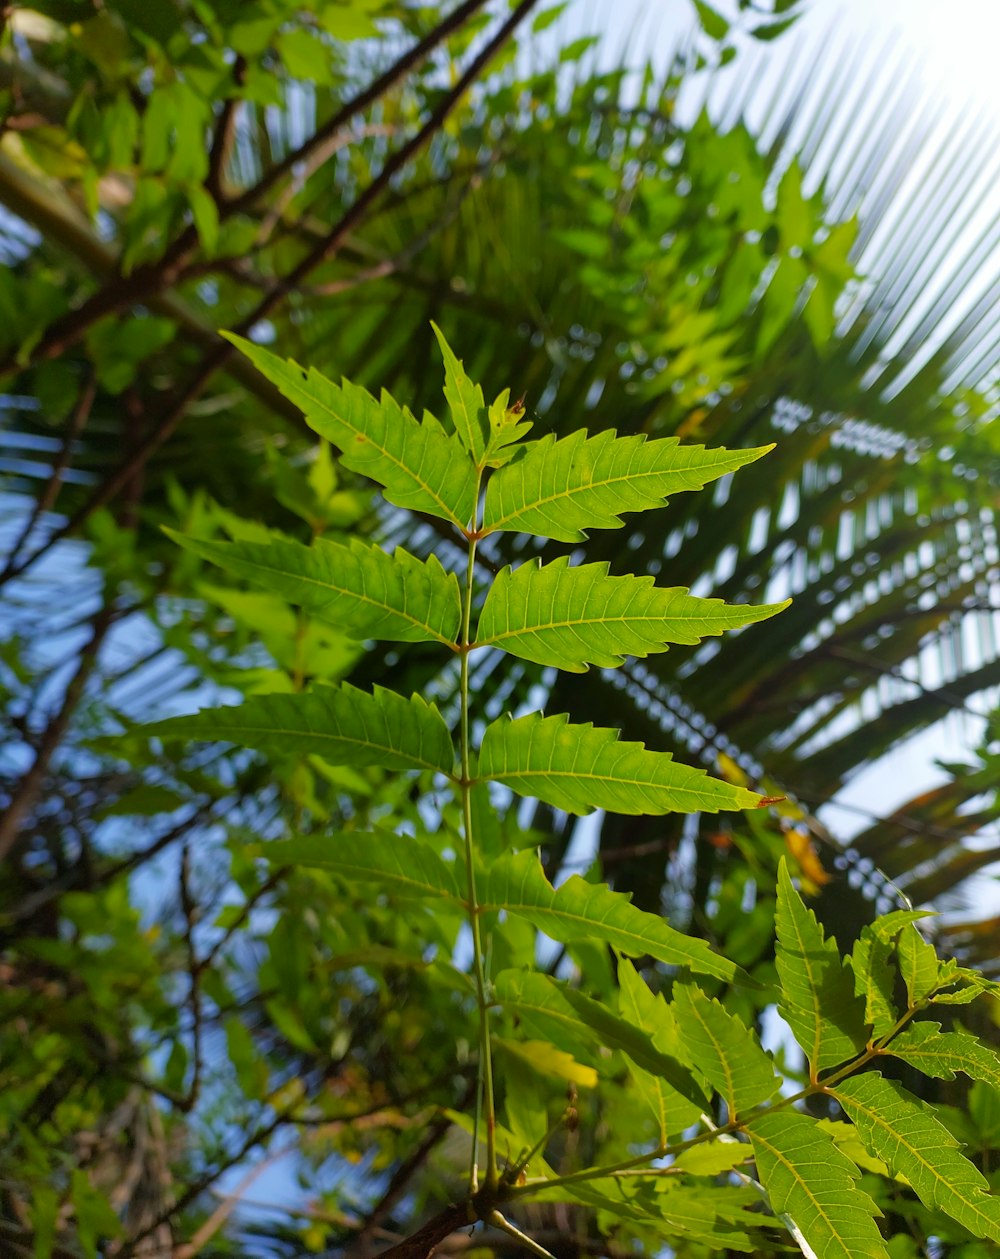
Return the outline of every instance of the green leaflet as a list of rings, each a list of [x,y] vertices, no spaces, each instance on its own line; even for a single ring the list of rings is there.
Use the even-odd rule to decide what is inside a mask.
[[[886,1052],[901,1059],[925,1074],[934,1078],[953,1080],[957,1071],[1000,1089],[1000,1061],[995,1050],[968,1033],[960,1031],[945,1032],[937,1022],[921,1021],[911,1024],[887,1044]]]
[[[807,909],[791,882],[785,858],[780,863],[776,917],[776,964],[782,992],[779,1010],[806,1054],[814,1078],[822,1069],[839,1064],[864,1048],[867,1038],[863,1005],[855,995],[851,973],[845,969],[834,941],[827,939],[813,912]]]
[[[433,555],[423,563],[399,547],[393,554],[354,538],[346,546],[320,538],[310,548],[294,541],[276,539],[268,543],[206,541],[165,530],[177,543],[233,574],[255,582],[336,626],[345,634],[358,639],[372,638],[385,641],[437,641],[453,648],[458,635],[461,613],[459,585],[455,573],[447,573]]]
[[[620,1015],[629,1023],[649,1034],[655,1047],[662,1052],[677,1049],[670,1056],[684,1060],[673,1012],[661,996],[653,994],[632,963],[625,958],[620,958],[618,966]],[[629,1058],[628,1066],[638,1091],[655,1116],[661,1146],[666,1144],[668,1136],[681,1131],[691,1123],[697,1122],[704,1107],[699,1105],[692,1114],[692,1104],[671,1087],[662,1075],[648,1071]]]
[[[695,644],[705,637],[763,620],[784,609],[789,603],[753,607],[726,605],[722,600],[693,597],[684,588],[656,588],[652,576],[609,576],[607,562],[570,567],[568,557],[561,557],[548,565],[533,560],[514,569],[506,567],[497,574],[487,596],[478,624],[477,645],[493,645],[521,658],[575,672],[585,672],[589,664],[607,667],[619,667],[627,656],[643,657],[667,649],[668,644]]]
[[[871,1027],[872,1038],[877,1039],[891,1031],[899,1016],[895,1008],[894,991],[897,973],[891,961],[894,954],[894,942],[873,932],[866,926],[855,943],[851,960],[855,978],[855,993],[865,1001],[865,1020]]]
[[[286,360],[236,335],[225,334],[288,399],[301,408],[310,426],[340,449],[344,466],[381,484],[391,503],[448,520],[461,530],[469,525],[475,504],[476,472],[461,443],[447,434],[431,416],[420,423],[384,391],[378,401],[362,388],[346,381],[339,387],[311,368],[307,371],[292,360]]]
[[[177,717],[142,727],[143,733],[160,737],[223,741],[280,754],[317,754],[337,765],[378,766],[390,770],[431,770],[451,775],[455,764],[451,735],[437,708],[416,694],[408,700],[389,690],[377,686],[371,695],[346,683],[336,687],[317,687],[308,693],[257,696],[238,706],[206,710],[192,715]]]
[[[431,326],[440,347],[444,361],[445,371],[444,393],[458,437],[477,465],[483,461],[489,441],[489,426],[482,388],[471,381],[465,372],[463,363],[454,354],[439,327],[432,321]]]
[[[619,741],[618,731],[585,724],[570,724],[566,714],[544,718],[538,713],[515,719],[502,717],[487,728],[480,753],[480,776],[502,782],[522,795],[535,797],[574,814],[587,814],[597,807],[624,814],[656,814],[760,807],[763,798],[750,791],[709,777],[704,771],[676,763],[670,754],[648,751],[643,744]]]
[[[781,1084],[771,1060],[748,1027],[737,1017],[728,1013],[718,1001],[710,998],[700,989],[692,985],[675,984],[672,1003],[677,1027],[690,1059],[726,1101],[730,1122],[772,1096]]]
[[[750,1209],[759,1201],[751,1189],[741,1186],[680,1183],[673,1177],[664,1176],[654,1179],[609,1177],[542,1190],[532,1196],[538,1200],[579,1203],[603,1212],[612,1218],[641,1225],[655,1236],[667,1241],[678,1238],[716,1250],[752,1253],[759,1250],[758,1239],[751,1239],[747,1230],[755,1230],[768,1220]]]
[[[660,961],[723,980],[758,987],[738,966],[712,951],[706,941],[686,936],[667,925],[661,917],[635,908],[624,894],[614,892],[604,884],[592,884],[574,874],[555,890],[545,876],[536,852],[529,850],[502,855],[477,881],[478,901],[483,908],[516,913],[557,941],[566,943],[581,939],[602,941],[630,956],[650,955]]]
[[[900,932],[897,942],[897,952],[900,970],[905,982],[911,1007],[916,1005],[931,993],[938,984],[940,967],[940,962],[932,945],[924,939],[915,925],[909,925]]]
[[[871,1071],[841,1082],[832,1092],[856,1127],[868,1150],[887,1164],[892,1173],[905,1176],[922,1202],[930,1209],[940,1209],[978,1237],[1000,1242],[1000,1198],[990,1197],[988,1184],[976,1167],[960,1153],[958,1142],[926,1105],[908,1093],[902,1086]]]
[[[648,1072],[664,1079],[674,1091],[677,1114],[685,1116],[672,1131],[678,1131],[696,1120],[704,1109],[707,1100],[690,1072],[674,1059],[660,1052],[646,1032],[608,1010],[604,1005],[546,975],[508,970],[500,973],[495,980],[495,994],[503,1006],[526,1022],[570,1037],[563,1046],[570,1051],[582,1042],[594,1041],[622,1052]]]
[[[791,1219],[812,1251],[823,1259],[888,1259],[888,1252],[873,1218],[881,1214],[872,1199],[855,1185],[861,1173],[814,1120],[796,1111],[771,1111],[753,1119],[748,1129],[754,1147],[759,1179],[767,1191],[773,1210]]]
[[[641,436],[618,437],[613,429],[589,437],[583,429],[558,441],[552,434],[524,446],[523,452],[492,477],[486,491],[483,531],[519,531],[567,542],[585,541],[587,528],[616,528],[622,526],[621,513],[662,507],[671,493],[694,490],[763,456],[772,446],[740,451],[708,450],[701,445],[681,446],[676,438],[648,440]]]
[[[674,1161],[673,1166],[691,1175],[713,1177],[739,1166],[752,1156],[752,1147],[747,1143],[730,1137],[707,1141],[694,1145],[683,1151]]]
[[[464,905],[453,865],[447,864],[426,841],[406,835],[377,830],[371,832],[343,832],[313,836],[303,836],[267,843],[263,853],[272,866],[298,865],[329,870],[347,880],[378,883],[380,887],[398,896],[413,898],[443,897]]]

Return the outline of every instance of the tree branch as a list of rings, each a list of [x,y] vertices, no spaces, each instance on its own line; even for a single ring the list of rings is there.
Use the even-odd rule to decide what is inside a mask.
[[[334,257],[347,237],[394,178],[441,128],[471,85],[496,55],[539,0],[521,0],[493,37],[484,46],[426,122],[413,137],[389,157],[379,174],[358,197],[324,238],[317,243],[284,278],[275,283],[253,309],[232,330],[244,336],[262,319],[266,317],[318,266]],[[191,404],[199,398],[215,372],[227,364],[236,352],[231,343],[218,338],[215,348],[205,355],[194,377],[166,408],[159,421],[123,464],[97,489],[75,515],[23,564],[16,571],[21,571],[64,538],[72,533],[95,511],[109,502],[131,479],[135,472],[172,436]]]
[[[33,762],[22,778],[0,820],[0,861],[6,858],[16,841],[22,822],[35,804],[40,794],[51,758],[61,741],[96,663],[100,649],[115,616],[113,598],[108,595],[93,620],[90,639],[82,650],[76,669],[67,686],[61,704],[49,721],[38,742]]]
[[[307,160],[316,148],[324,145],[354,117],[390,90],[427,57],[436,47],[457,30],[485,4],[485,0],[465,0],[452,13],[365,89],[352,98],[306,141],[275,164],[251,187],[230,201],[225,208],[227,214],[248,209],[299,164]]]

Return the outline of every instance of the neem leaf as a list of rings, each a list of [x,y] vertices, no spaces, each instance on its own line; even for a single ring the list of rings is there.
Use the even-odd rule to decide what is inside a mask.
[[[788,605],[731,606],[718,599],[697,598],[681,587],[657,588],[651,576],[609,576],[607,562],[570,567],[566,556],[546,565],[534,560],[515,568],[505,567],[497,574],[487,596],[477,628],[477,644],[497,646],[518,657],[570,671],[585,672],[590,663],[605,667],[619,667],[627,656],[643,657],[666,649],[669,644],[697,644],[702,638],[766,619]]]
[[[677,1027],[689,1057],[726,1101],[731,1121],[774,1094],[781,1082],[775,1072],[772,1061],[748,1027],[695,985],[674,985],[672,1002]]]
[[[618,437],[612,429],[590,437],[583,429],[560,440],[550,434],[536,442],[526,443],[512,461],[494,475],[487,486],[483,525],[484,534],[498,530],[523,532],[567,542],[584,541],[586,528],[619,528],[623,523],[620,514],[664,506],[670,494],[696,489],[763,456],[772,446],[739,451],[709,450],[699,445],[681,446],[676,438],[648,440],[643,436]]]
[[[312,428],[339,448],[344,466],[383,485],[387,499],[398,506],[444,518],[462,530],[469,525],[475,504],[476,476],[474,465],[458,440],[447,434],[436,420],[426,415],[422,423],[384,391],[378,401],[363,388],[345,380],[339,387],[312,368],[307,371],[291,360],[286,361],[241,337],[226,335],[291,402],[300,407]]]
[[[970,1034],[962,1031],[945,1032],[937,1022],[921,1021],[911,1024],[886,1045],[884,1052],[901,1059],[925,1074],[934,1078],[953,1080],[957,1071],[1000,1089],[1000,1056],[997,1051]]]
[[[586,814],[598,807],[625,814],[655,814],[756,808],[767,802],[754,792],[709,777],[704,771],[676,763],[670,754],[648,751],[643,744],[621,741],[617,730],[570,723],[566,714],[544,718],[538,713],[515,719],[504,717],[487,727],[480,754],[480,776],[502,782],[522,795],[535,797],[574,814]]]
[[[916,1005],[931,993],[938,984],[940,964],[934,947],[924,939],[915,925],[908,925],[900,932],[897,942],[897,955],[911,1006]]]
[[[943,1211],[976,1236],[1000,1242],[1000,1198],[990,1196],[989,1185],[977,1168],[960,1153],[959,1143],[926,1105],[908,1093],[902,1086],[871,1070],[843,1081],[831,1092],[854,1123],[869,1152],[882,1159],[893,1174],[905,1176],[921,1201],[930,1209]]]
[[[897,972],[891,961],[895,951],[894,941],[879,936],[865,927],[854,945],[851,962],[855,977],[855,993],[865,1001],[865,1018],[872,1030],[872,1038],[877,1039],[890,1031],[899,1017],[895,1007],[894,994]]]
[[[273,866],[298,865],[327,870],[349,881],[376,882],[383,889],[397,896],[419,899],[441,897],[464,904],[454,869],[426,841],[410,836],[376,829],[372,832],[340,832],[332,834],[295,837],[289,840],[273,841],[265,846],[264,855]]]
[[[856,1186],[861,1172],[838,1148],[830,1136],[810,1117],[791,1110],[772,1110],[752,1119],[748,1129],[754,1149],[759,1178],[765,1189],[775,1212],[789,1217],[815,1255],[827,1259],[888,1259],[888,1252],[873,1218],[881,1213],[870,1197]]]
[[[531,1025],[548,1030],[558,1045],[562,1036],[569,1036],[562,1047],[570,1051],[589,1040],[621,1051],[651,1074],[663,1077],[679,1097],[686,1100],[686,1107],[680,1106],[681,1111],[690,1116],[685,1122],[694,1122],[704,1109],[706,1100],[692,1075],[683,1065],[656,1049],[647,1033],[610,1011],[601,1003],[546,975],[508,970],[497,976],[495,990],[497,998],[504,1007]]]
[[[408,699],[378,686],[371,695],[346,683],[336,687],[318,686],[307,693],[257,696],[238,706],[207,710],[191,715],[167,719],[141,728],[144,735],[226,742],[279,754],[317,754],[338,765],[376,766],[391,770],[432,770],[451,775],[456,765],[450,732],[436,707],[417,694]]]
[[[779,1009],[807,1056],[813,1076],[826,1067],[837,1065],[863,1049],[867,1040],[864,1006],[855,995],[851,973],[843,965],[835,941],[827,939],[813,912],[808,910],[792,884],[786,861],[782,857],[779,872],[776,918],[777,945],[776,962],[782,993]]]
[[[481,907],[519,914],[555,940],[567,943],[582,939],[603,941],[628,956],[652,955],[659,961],[727,981],[758,987],[736,964],[713,952],[705,941],[688,936],[671,928],[659,915],[650,914],[631,905],[626,895],[614,892],[604,884],[591,884],[575,874],[555,889],[549,882],[533,849],[501,856],[477,881],[477,896]]]
[[[445,381],[444,392],[459,440],[477,464],[481,463],[486,452],[489,438],[489,426],[486,407],[481,387],[471,381],[465,372],[463,363],[455,355],[438,326],[432,322],[431,326],[441,350],[445,367]]]
[[[398,547],[393,554],[354,538],[346,546],[320,538],[310,547],[286,539],[266,543],[209,541],[184,536],[167,529],[166,533],[182,546],[235,575],[256,582],[316,616],[335,624],[343,633],[354,638],[396,641],[438,641],[452,648],[458,635],[461,616],[460,594],[456,575],[446,572],[433,554],[424,563]]]
[[[649,1035],[655,1047],[662,1052],[676,1044],[678,1053],[671,1056],[677,1057],[684,1053],[673,1012],[661,995],[654,994],[629,959],[619,958],[619,1009],[622,1017]],[[698,1121],[703,1106],[693,1107],[693,1103],[676,1092],[661,1074],[648,1071],[629,1057],[628,1066],[640,1095],[652,1111],[657,1124],[660,1146],[666,1145],[669,1136]]]

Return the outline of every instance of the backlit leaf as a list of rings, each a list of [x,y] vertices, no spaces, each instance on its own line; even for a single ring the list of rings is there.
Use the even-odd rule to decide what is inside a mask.
[[[457,638],[462,609],[456,575],[446,572],[433,554],[424,563],[400,548],[392,554],[353,538],[347,546],[319,538],[311,547],[278,538],[266,544],[247,542],[219,542],[186,537],[166,530],[180,545],[235,575],[257,583],[334,625],[352,638],[397,641],[438,641],[451,647]]]
[[[866,926],[855,943],[851,960],[855,978],[855,993],[865,1001],[865,1020],[871,1026],[873,1039],[877,1039],[890,1031],[899,1017],[894,1000],[894,989],[898,973],[892,961],[895,951],[893,942],[874,933]]]
[[[459,440],[477,464],[481,463],[486,452],[489,436],[489,429],[486,407],[481,387],[470,380],[465,371],[462,361],[457,358],[438,326],[432,322],[431,326],[440,347],[444,361],[445,371],[444,393]]]
[[[567,542],[584,541],[587,528],[619,528],[623,523],[620,514],[664,506],[670,494],[694,490],[763,456],[771,446],[738,451],[709,450],[699,445],[681,446],[675,438],[648,440],[641,436],[618,437],[612,429],[590,437],[582,430],[560,440],[551,435],[525,445],[522,453],[492,477],[486,490],[483,531],[519,531]]]
[[[833,1093],[855,1125],[869,1152],[884,1160],[893,1174],[905,1176],[922,1202],[931,1210],[941,1209],[976,1236],[1000,1242],[1000,1198],[990,1196],[988,1183],[978,1169],[960,1153],[958,1141],[925,1104],[908,1093],[901,1085],[872,1070],[839,1083]]]
[[[495,1036],[493,1044],[507,1053],[521,1059],[535,1071],[562,1079],[583,1088],[595,1088],[598,1082],[598,1075],[594,1068],[578,1062],[569,1054],[557,1048],[548,1041],[515,1041]]]
[[[609,668],[621,665],[628,656],[642,657],[667,649],[668,644],[695,644],[703,638],[769,618],[788,604],[727,606],[722,600],[697,598],[681,587],[657,588],[651,576],[609,576],[607,562],[570,567],[566,556],[544,566],[538,561],[500,570],[491,586],[479,620],[476,642],[499,647],[515,656],[570,671],[585,672],[590,663]]]
[[[495,987],[497,997],[503,1006],[526,1021],[542,1028],[547,1027],[557,1044],[560,1034],[567,1033],[573,1038],[591,1039],[612,1049],[619,1050],[652,1074],[662,1076],[686,1102],[687,1124],[696,1120],[706,1104],[706,1099],[690,1072],[678,1062],[657,1050],[646,1032],[610,1011],[601,1003],[546,975],[508,970],[497,976]]]
[[[886,1052],[901,1059],[925,1074],[934,1078],[953,1080],[957,1071],[1000,1089],[1000,1062],[996,1050],[978,1040],[975,1036],[959,1030],[950,1032],[942,1030],[940,1024],[928,1020],[910,1024],[886,1045]]]
[[[673,1012],[661,995],[654,994],[629,960],[621,957],[618,968],[619,986],[619,1010],[622,1017],[648,1034],[656,1048],[662,1052],[676,1045],[679,1053],[683,1054]],[[639,1093],[652,1111],[657,1124],[660,1144],[665,1145],[669,1135],[682,1130],[698,1120],[701,1108],[679,1094],[662,1075],[645,1069],[629,1057],[628,1066]]]
[[[454,869],[425,841],[418,838],[377,829],[372,832],[347,832],[299,837],[267,843],[263,854],[274,866],[297,865],[328,870],[347,880],[377,883],[380,888],[397,896],[423,898],[443,897],[464,904]]]
[[[775,1212],[790,1218],[815,1256],[828,1259],[888,1259],[888,1252],[873,1218],[881,1214],[873,1200],[856,1186],[861,1172],[838,1148],[830,1136],[806,1115],[790,1110],[768,1112],[753,1119],[748,1129],[753,1144],[758,1173]]]
[[[319,686],[305,694],[259,695],[239,706],[205,710],[192,715],[172,718],[142,728],[144,735],[227,742],[279,754],[317,754],[337,765],[377,766],[392,770],[432,770],[451,775],[454,768],[454,753],[450,734],[437,708],[416,694],[409,699],[377,686],[371,695],[346,683],[336,687]]]
[[[733,963],[713,952],[705,941],[682,934],[667,925],[663,918],[632,906],[625,894],[614,892],[604,884],[593,884],[574,874],[556,889],[549,882],[533,849],[501,856],[477,882],[477,894],[480,906],[518,914],[555,940],[568,943],[577,940],[600,940],[630,957],[648,954],[660,961],[728,981],[758,986]]]
[[[917,1004],[931,993],[938,983],[940,965],[934,947],[923,938],[916,926],[910,924],[900,932],[897,942],[897,951],[900,969],[905,983],[911,1006]]]
[[[777,939],[776,962],[782,993],[779,1009],[806,1054],[814,1076],[823,1069],[843,1062],[864,1048],[867,1038],[863,1003],[855,996],[851,973],[844,967],[835,942],[827,938],[813,912],[806,907],[791,882],[786,861],[782,858],[779,871],[776,922]]]
[[[674,985],[672,1004],[678,1029],[689,1057],[726,1101],[731,1121],[774,1094],[780,1083],[770,1059],[748,1027],[695,985]]]
[[[487,728],[480,753],[480,776],[505,783],[521,795],[535,797],[574,814],[586,814],[598,807],[625,814],[656,814],[755,808],[763,803],[762,796],[709,777],[704,771],[676,763],[670,754],[648,751],[642,743],[620,741],[618,731],[585,724],[571,724],[565,714],[547,718],[534,714],[515,719],[503,717]]]
[[[233,334],[229,338],[280,391],[301,410],[312,428],[340,449],[342,465],[383,485],[386,497],[395,505],[446,519],[461,529],[469,524],[475,503],[476,479],[474,467],[458,440],[448,435],[436,421],[426,415],[422,423],[384,391],[378,401],[364,389],[347,381],[338,387],[313,368],[307,370]]]

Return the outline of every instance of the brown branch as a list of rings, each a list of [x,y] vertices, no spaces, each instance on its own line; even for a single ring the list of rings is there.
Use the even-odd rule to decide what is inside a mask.
[[[430,1259],[440,1244],[453,1233],[476,1222],[478,1216],[468,1203],[448,1205],[415,1233],[403,1241],[379,1253],[378,1259]]]
[[[193,1259],[208,1243],[211,1239],[224,1225],[234,1210],[241,1205],[245,1192],[256,1179],[268,1168],[287,1155],[291,1150],[286,1147],[267,1156],[249,1170],[232,1191],[223,1196],[219,1204],[192,1236],[190,1242],[184,1243],[175,1248],[172,1259]]]
[[[396,1204],[405,1194],[412,1179],[447,1133],[451,1126],[451,1120],[445,1115],[440,1115],[429,1127],[422,1140],[406,1159],[401,1162],[393,1174],[386,1189],[376,1204],[367,1212],[364,1222],[352,1244],[351,1251],[367,1254],[367,1243],[378,1231],[383,1221]],[[471,1082],[460,1105],[463,1108],[468,1105],[476,1087]]]
[[[53,463],[49,478],[11,549],[6,565],[0,575],[0,584],[4,581],[16,565],[17,558],[42,515],[52,509],[59,495],[64,475],[71,461],[73,444],[88,420],[96,394],[96,378],[92,369],[86,379],[66,423],[59,453]]]
[[[183,278],[186,266],[197,249],[199,240],[196,228],[190,224],[172,242],[158,261],[137,266],[125,277],[117,270],[111,281],[73,310],[53,321],[33,349],[26,365],[12,357],[0,365],[0,377],[28,365],[59,357],[99,319],[145,301],[160,290],[173,287]],[[322,144],[353,117],[391,88],[484,4],[486,0],[467,0],[422,40],[395,62],[387,71],[349,101],[312,137],[269,170],[254,186],[235,198],[218,203],[220,221],[246,209],[299,162],[305,159],[315,146]]]
[[[318,266],[334,257],[347,237],[394,178],[430,140],[438,132],[477,77],[496,55],[539,0],[521,0],[490,41],[486,43],[427,121],[411,139],[389,157],[379,174],[358,197],[324,238],[315,245],[284,278],[275,283],[252,310],[239,321],[233,331],[244,336],[262,319],[266,317]],[[172,436],[191,404],[199,398],[213,375],[228,362],[236,351],[230,342],[219,339],[217,346],[206,355],[191,381],[167,407],[158,422],[130,456],[91,496],[67,523],[15,571],[20,572],[76,529],[95,511],[109,502],[131,479],[137,470]]]
[[[6,858],[16,841],[23,820],[37,802],[51,758],[62,740],[96,663],[101,646],[115,618],[114,601],[109,593],[92,621],[91,637],[81,652],[76,669],[67,686],[61,704],[49,721],[38,742],[33,762],[21,779],[0,819],[0,861]]]
[[[225,167],[229,159],[235,137],[235,127],[242,100],[237,96],[229,96],[224,102],[216,127],[209,155],[208,171],[204,183],[207,192],[219,204],[223,203],[222,184]],[[247,65],[244,56],[238,55],[233,64],[232,78],[234,87],[239,88],[244,83]]]
[[[296,166],[309,158],[314,149],[325,144],[353,118],[390,90],[418,65],[441,43],[464,24],[478,10],[484,7],[485,0],[465,0],[435,28],[361,92],[352,98],[306,141],[279,161],[259,179],[257,183],[230,201],[226,207],[227,214],[241,211],[250,207]]]
[[[181,905],[184,921],[184,938],[189,984],[189,1000],[192,1021],[191,1026],[192,1076],[190,1086],[179,1108],[186,1113],[193,1109],[200,1096],[202,1064],[202,1017],[201,978],[203,969],[197,956],[194,934],[197,911],[197,905],[191,893],[190,880],[190,847],[186,842],[181,855],[179,879]]]

